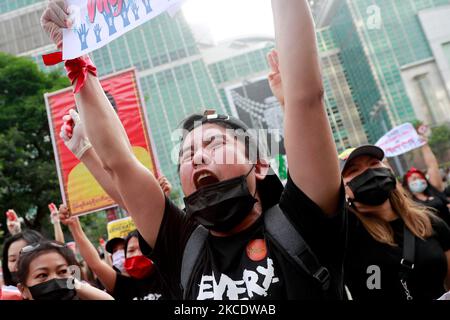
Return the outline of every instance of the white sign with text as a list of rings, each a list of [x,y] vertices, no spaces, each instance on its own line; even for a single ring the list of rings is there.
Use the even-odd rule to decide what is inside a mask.
[[[406,123],[392,129],[392,130],[387,133],[376,142],[376,146],[377,146],[384,150],[386,157],[394,157],[403,154],[420,147],[426,143],[423,138],[420,137],[415,129],[411,123]]]
[[[170,15],[174,14],[184,0],[66,0],[69,8],[70,18],[72,22],[72,28],[63,30],[63,60],[73,59],[98,49],[115,39],[138,26],[154,18],[163,12],[168,11]]]

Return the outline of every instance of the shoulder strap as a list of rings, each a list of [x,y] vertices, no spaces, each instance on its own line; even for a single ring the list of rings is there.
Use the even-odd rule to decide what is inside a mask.
[[[413,300],[413,296],[412,296],[408,286],[407,280],[410,273],[414,268],[415,250],[415,237],[407,227],[405,223],[404,228],[403,251],[403,257],[400,263],[401,264],[399,274],[400,282],[402,286],[406,296],[406,300]]]
[[[204,247],[209,231],[203,226],[199,225],[192,233],[188,240],[183,254],[181,270],[181,285],[183,294],[183,298],[185,301],[187,297],[188,287],[189,281],[193,272],[195,264],[199,258],[200,254]]]
[[[407,227],[405,223],[404,228],[403,251],[403,256],[401,262],[401,266],[400,277],[403,278],[407,278],[408,275],[411,270],[414,269],[415,253],[415,237]]]
[[[291,223],[277,204],[264,213],[264,222],[266,230],[278,244],[282,248],[283,248],[298,266],[317,281],[318,281],[321,286],[322,290],[326,291],[330,285],[330,277],[329,272],[325,267],[321,266],[317,258],[300,234]]]

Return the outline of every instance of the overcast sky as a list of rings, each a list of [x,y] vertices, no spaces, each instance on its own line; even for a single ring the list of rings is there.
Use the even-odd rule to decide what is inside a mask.
[[[189,23],[195,25],[203,25],[209,29],[214,41],[219,42],[231,38],[242,36],[252,35],[273,36],[273,21],[271,9],[271,0],[187,0],[183,7],[183,11],[186,18]]]

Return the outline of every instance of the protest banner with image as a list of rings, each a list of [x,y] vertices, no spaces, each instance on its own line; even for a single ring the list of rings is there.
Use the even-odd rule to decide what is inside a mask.
[[[72,26],[63,30],[63,60],[73,59],[98,49],[127,32],[167,11],[172,15],[177,11],[184,0],[67,0]]]
[[[63,203],[67,205],[73,215],[85,214],[117,206],[115,202],[111,199],[86,168],[65,145],[59,134],[63,122],[62,118],[71,109],[76,107],[71,87],[56,92],[45,94],[48,118]],[[108,76],[100,80],[105,93],[119,117],[124,127],[130,141],[134,154],[140,162],[157,176],[157,160],[154,153],[148,125],[146,111],[144,107],[136,76],[135,69],[129,69],[119,73]]]

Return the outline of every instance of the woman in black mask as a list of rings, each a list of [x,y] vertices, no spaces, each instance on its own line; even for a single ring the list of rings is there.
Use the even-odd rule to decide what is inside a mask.
[[[351,212],[349,216],[347,257],[345,263],[345,281],[354,300],[429,300],[439,298],[450,286],[450,229],[441,219],[435,216],[428,208],[420,206],[407,197],[405,192],[397,181],[392,170],[383,164],[384,152],[379,148],[371,145],[348,150],[340,155],[342,173],[346,191],[346,197]]]
[[[26,246],[21,250],[18,263],[18,272],[17,274],[19,282],[18,286],[24,299],[31,300],[114,300],[111,296],[104,292],[72,277],[72,273],[79,267],[75,257],[72,251],[61,243],[54,241],[42,241],[40,242]]]
[[[43,239],[43,236],[39,232],[32,230],[25,230],[22,232],[14,235],[5,240],[2,257],[3,275],[5,285],[8,286],[16,287],[18,282],[17,277],[17,263],[19,256],[20,250],[24,247],[32,243],[36,243]]]
[[[96,274],[98,278],[107,291],[117,300],[159,300],[163,298],[161,282],[153,262],[142,254],[138,241],[138,235],[137,231],[130,232],[125,241],[125,254],[124,269],[123,273],[117,271],[101,259],[97,251],[84,232],[78,217],[71,216],[70,212],[65,205],[61,205],[59,211],[59,216],[62,223],[68,227],[78,247],[83,258],[92,271]]]

